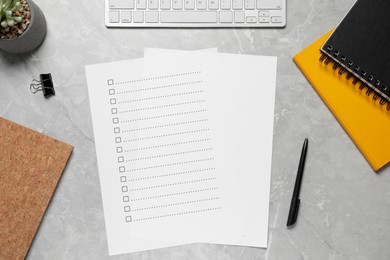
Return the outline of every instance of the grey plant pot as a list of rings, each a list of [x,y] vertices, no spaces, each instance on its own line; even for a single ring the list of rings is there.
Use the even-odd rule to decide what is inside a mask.
[[[46,24],[46,20],[43,13],[39,7],[31,0],[26,0],[30,8],[31,14],[31,19],[30,24],[27,28],[18,38],[12,39],[0,39],[0,49],[13,54],[22,54],[27,53],[32,51],[41,45],[46,35],[47,28]]]

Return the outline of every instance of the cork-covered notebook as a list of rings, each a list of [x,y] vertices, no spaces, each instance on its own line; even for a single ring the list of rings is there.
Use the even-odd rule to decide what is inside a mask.
[[[71,146],[39,133],[19,125],[0,117],[0,250],[0,259],[24,259],[30,246],[56,186],[64,169],[73,148]]]

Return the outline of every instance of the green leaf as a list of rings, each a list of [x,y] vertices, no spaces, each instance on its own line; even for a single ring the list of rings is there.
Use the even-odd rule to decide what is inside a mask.
[[[8,24],[6,20],[5,20],[3,21],[2,21],[0,25],[2,26],[0,27],[7,28],[8,26]]]
[[[22,21],[22,17],[20,16],[14,16],[12,17],[13,19],[16,23],[20,23]]]
[[[14,27],[15,22],[12,18],[8,18],[7,16],[7,20],[8,26],[12,27],[13,25]]]

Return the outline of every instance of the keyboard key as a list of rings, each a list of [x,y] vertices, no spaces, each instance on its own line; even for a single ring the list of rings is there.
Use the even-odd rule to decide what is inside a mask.
[[[109,11],[109,22],[112,23],[119,23],[119,11]]]
[[[269,17],[270,15],[269,11],[259,11],[259,18],[260,16],[263,17]]]
[[[233,15],[232,11],[220,11],[219,14],[220,22],[223,23],[232,23],[233,21]]]
[[[147,9],[146,8],[146,2],[147,4],[146,0],[136,0],[136,9],[143,10]]]
[[[269,23],[270,21],[270,17],[259,16],[259,23]]]
[[[243,0],[233,0],[233,1],[232,5],[234,10],[239,10],[243,9]]]
[[[160,5],[161,9],[164,10],[169,10],[171,7],[171,1],[169,0],[161,0]]]
[[[183,9],[183,0],[173,0],[173,4],[172,5],[174,10],[179,10]]]
[[[131,23],[131,11],[122,11],[121,14],[121,22],[124,23]]]
[[[246,18],[246,22],[249,23],[256,23],[257,21],[257,17],[255,16],[247,16]]]
[[[157,23],[159,18],[159,13],[156,11],[146,11],[145,14],[145,22],[148,23]]]
[[[231,0],[220,0],[221,8],[223,10],[230,10],[231,8]]]
[[[234,22],[237,23],[244,23],[245,19],[245,12],[243,11],[235,11],[234,14]]]
[[[209,0],[209,9],[212,10],[218,10],[219,8],[219,0]]]
[[[244,8],[247,10],[254,10],[255,8],[255,0],[244,0]]]
[[[200,10],[206,10],[207,8],[207,0],[197,0],[196,5],[197,5],[197,9]]]
[[[194,10],[195,8],[195,0],[184,0],[184,9],[189,10]]]
[[[109,8],[114,9],[134,9],[134,0],[109,0]]]
[[[151,10],[157,10],[159,6],[159,0],[148,0],[148,8]]]
[[[278,16],[273,16],[275,17],[271,17],[271,22],[274,23],[282,23],[282,17]]]
[[[133,14],[133,22],[136,23],[143,23],[144,19],[144,12],[142,11],[134,11]]]
[[[216,23],[217,21],[217,12],[205,11],[161,11],[160,15],[160,19],[162,23]]]
[[[281,1],[283,0],[257,0],[257,9],[281,9]]]

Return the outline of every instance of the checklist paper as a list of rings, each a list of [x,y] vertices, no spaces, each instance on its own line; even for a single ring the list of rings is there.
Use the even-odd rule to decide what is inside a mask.
[[[244,218],[247,212],[243,212],[238,187],[234,184],[242,178],[241,174],[258,164],[257,158],[252,159],[252,145],[239,152],[233,150],[227,151],[240,143],[238,134],[252,125],[241,125],[246,120],[256,122],[260,121],[240,114],[247,111],[249,116],[253,113],[242,98],[236,94],[243,91],[236,81],[232,84],[233,71],[227,71],[227,77],[223,78],[220,69],[239,66],[225,66],[234,56],[213,54],[182,54],[169,57],[159,57],[92,65],[86,68],[104,210],[108,242],[110,255],[199,242],[208,242],[230,237],[240,237],[245,235]],[[271,73],[264,82],[273,94],[275,86],[276,59],[269,57],[267,61],[271,62]],[[268,193],[266,197],[267,204],[262,209],[267,218],[261,225],[268,227]],[[260,77],[255,76],[246,83],[252,83]],[[265,193],[269,192],[269,178],[266,184]],[[249,70],[250,73],[257,71],[258,67]],[[233,122],[237,116],[241,117],[237,122]],[[267,228],[261,237],[267,236]],[[266,152],[271,153],[268,143]],[[271,113],[273,118],[273,103]]]

